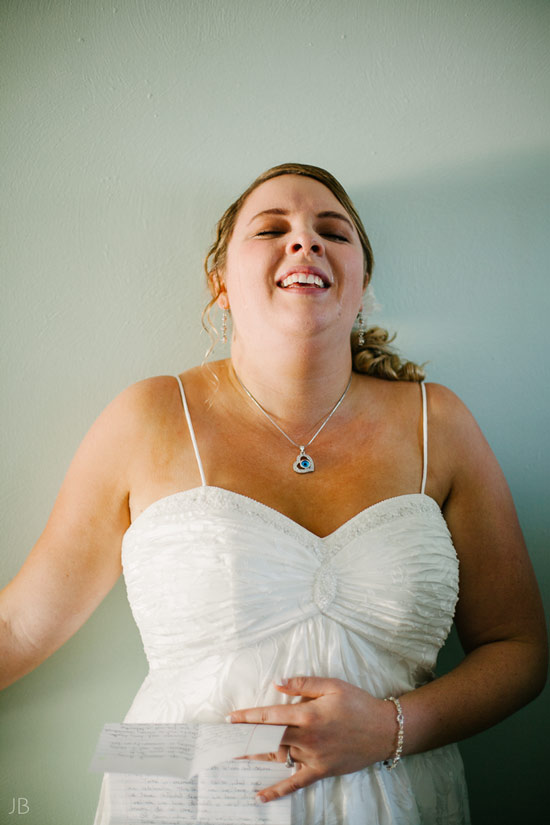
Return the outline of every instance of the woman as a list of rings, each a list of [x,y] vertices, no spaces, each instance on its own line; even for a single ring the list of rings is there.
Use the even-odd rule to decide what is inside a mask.
[[[293,823],[466,823],[469,819],[460,758],[454,742],[492,725],[533,698],[544,686],[547,644],[540,600],[509,492],[498,465],[471,415],[447,388],[421,384],[422,371],[390,353],[383,330],[365,330],[361,304],[372,273],[372,252],[361,221],[341,185],[323,169],[290,163],[262,174],[224,214],[206,265],[212,300],[233,323],[231,358],[188,371],[179,379],[161,377],[142,382],[123,392],[99,417],[76,454],[45,531],[19,574],[2,593],[4,685],[27,673],[75,632],[116,582],[123,565],[130,600],[151,668],[126,721],[258,722],[288,726],[278,753],[262,755],[296,767],[285,780],[260,791],[262,803],[293,793]],[[456,607],[457,626],[466,656],[453,671],[434,681],[433,668]],[[108,780],[95,822],[108,823]]]

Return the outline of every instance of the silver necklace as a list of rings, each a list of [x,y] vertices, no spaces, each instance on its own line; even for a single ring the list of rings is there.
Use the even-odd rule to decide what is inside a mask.
[[[313,472],[315,468],[314,462],[311,456],[305,452],[305,451],[320,433],[340,406],[344,399],[350,387],[352,378],[351,374],[345,390],[315,433],[309,441],[304,445],[300,445],[296,442],[283,430],[246,387],[240,379],[235,370],[234,373],[238,382],[247,395],[256,406],[291,444],[298,448],[300,452],[293,464],[293,469],[296,473],[303,474]]]

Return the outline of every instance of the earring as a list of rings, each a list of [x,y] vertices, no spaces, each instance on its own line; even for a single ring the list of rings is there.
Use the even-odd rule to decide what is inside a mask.
[[[228,314],[225,308],[222,311],[222,344],[227,344],[227,330]]]
[[[366,327],[364,322],[363,313],[363,309],[361,308],[357,316],[358,333],[358,337],[357,342],[359,347],[363,347],[365,344],[365,337]]]

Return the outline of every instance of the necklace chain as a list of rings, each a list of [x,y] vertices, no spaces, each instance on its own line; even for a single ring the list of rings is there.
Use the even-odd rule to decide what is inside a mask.
[[[335,413],[343,401],[350,387],[353,373],[351,373],[347,384],[342,394],[314,434],[305,445],[300,445],[291,438],[264,408],[242,382],[235,370],[234,371],[235,377],[246,394],[250,399],[263,414],[291,444],[299,449],[300,453],[293,465],[293,469],[298,473],[314,472],[314,466],[313,459],[305,453],[306,448],[311,444],[320,433]]]

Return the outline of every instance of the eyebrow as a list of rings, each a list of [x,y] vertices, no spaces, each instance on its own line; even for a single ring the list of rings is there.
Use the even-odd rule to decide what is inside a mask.
[[[343,214],[335,211],[328,210],[319,213],[315,216],[318,218],[331,218],[341,220],[347,223],[353,231],[353,223]],[[249,221],[249,225],[256,219],[265,215],[280,215],[285,216],[289,215],[289,211],[281,208],[274,207],[266,210],[264,210],[257,214]]]

